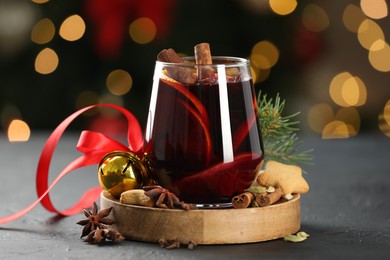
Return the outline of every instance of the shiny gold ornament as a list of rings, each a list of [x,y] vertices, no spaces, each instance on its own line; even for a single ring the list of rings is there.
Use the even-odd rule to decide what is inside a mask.
[[[110,153],[103,157],[99,164],[98,173],[99,181],[104,190],[108,191],[113,197],[119,198],[121,193],[128,190],[139,188],[148,185],[154,185],[155,181],[151,177],[151,169],[147,159],[141,159],[136,155],[130,152],[115,151],[115,152]]]

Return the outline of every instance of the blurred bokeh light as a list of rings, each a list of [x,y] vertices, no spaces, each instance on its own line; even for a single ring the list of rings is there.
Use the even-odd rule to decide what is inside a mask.
[[[356,76],[352,76],[349,72],[342,72],[334,77],[330,85],[330,95],[333,101],[340,106],[344,107],[355,106],[361,106],[365,104],[366,100],[367,93],[366,88],[364,84],[360,78]]]
[[[389,72],[390,70],[390,49],[389,44],[382,40],[383,39],[379,39],[373,43],[370,47],[369,52],[369,61],[373,68],[381,72]]]
[[[297,0],[269,0],[269,4],[273,12],[280,15],[287,15],[293,12],[297,6]]]
[[[302,21],[307,30],[315,32],[320,32],[326,29],[329,25],[329,19],[327,14],[320,6],[312,4],[308,4],[304,9],[302,15]]]
[[[13,120],[12,120],[8,128],[8,140],[11,142],[24,142],[29,140],[30,136],[30,129],[27,123],[21,120],[15,119]]]
[[[44,18],[36,23],[33,28],[31,34],[31,39],[34,43],[41,44],[45,44],[50,42],[53,38],[55,34],[55,27],[53,23],[50,19],[46,18]]]
[[[369,50],[372,44],[376,42],[378,40],[384,40],[384,34],[380,26],[375,22],[369,19],[365,19],[360,25],[358,29],[358,38],[360,43],[364,48]]]
[[[369,17],[375,19],[380,19],[386,17],[388,14],[388,10],[386,0],[360,0],[360,5],[364,13]]]
[[[86,27],[84,21],[80,16],[76,14],[77,15],[72,15],[66,18],[61,25],[59,31],[59,35],[64,39],[68,41],[74,41],[78,40],[84,35]]]
[[[43,4],[49,2],[49,0],[32,0],[32,2],[39,4]]]
[[[106,83],[108,91],[111,93],[119,96],[124,95],[129,92],[132,86],[132,79],[131,75],[127,72],[123,70],[119,69],[118,69],[109,73],[107,77]]]
[[[210,1],[206,0],[190,1],[164,0],[127,1],[117,0],[56,1],[40,0],[0,0],[0,124],[10,141],[28,140],[30,129],[53,129],[59,122],[76,109],[99,103],[112,103],[126,107],[134,113],[144,126],[147,117],[155,58],[160,49],[173,48],[179,53],[193,56],[193,46],[201,42],[209,42],[213,55],[224,55],[249,58],[256,90],[273,97],[278,93],[286,102],[286,114],[301,111],[300,117],[302,132],[326,139],[348,138],[367,132],[390,137],[390,62],[388,2],[384,0],[336,1],[306,0],[224,0]],[[103,129],[102,124],[122,126],[117,112],[108,109],[98,110],[88,111],[85,117],[72,127],[79,129],[88,126]],[[104,119],[98,119],[98,114],[103,115]]]
[[[136,20],[131,23],[129,27],[129,33],[132,40],[137,43],[142,44],[146,44],[150,42],[155,38],[156,34],[156,27],[154,23],[150,18],[144,17]]]
[[[357,6],[353,4],[348,4],[344,10],[343,15],[343,21],[344,25],[348,30],[352,32],[357,33],[360,26],[363,21],[367,18],[361,9]]]
[[[56,70],[57,66],[58,66],[59,60],[58,56],[55,51],[49,48],[46,48],[41,51],[38,54],[35,60],[35,69],[38,73],[43,74],[47,74],[51,73]]]

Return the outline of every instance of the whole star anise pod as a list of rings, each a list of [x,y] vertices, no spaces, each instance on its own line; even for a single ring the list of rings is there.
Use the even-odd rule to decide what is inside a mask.
[[[164,208],[169,208],[173,209],[178,208],[186,210],[189,210],[196,209],[196,206],[193,204],[189,204],[179,200],[179,199],[175,194],[164,188],[158,185],[155,185],[151,186],[144,186],[143,189],[145,191],[145,195],[146,195],[152,199],[155,203],[157,207]]]
[[[112,207],[102,210],[98,213],[98,208],[96,203],[94,202],[93,206],[92,211],[89,210],[84,208],[83,211],[84,214],[87,218],[76,223],[85,227],[83,228],[82,233],[80,238],[81,238],[89,234],[97,229],[106,229],[108,228],[104,225],[110,225],[114,223],[114,220],[111,219],[107,217],[110,213],[112,209]]]

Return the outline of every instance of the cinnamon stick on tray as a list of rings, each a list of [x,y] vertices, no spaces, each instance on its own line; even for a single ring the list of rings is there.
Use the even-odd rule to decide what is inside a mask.
[[[264,195],[260,195],[256,196],[256,199],[255,199],[257,203],[260,207],[263,207],[271,205],[278,201],[282,196],[283,195],[283,191],[279,188],[276,188],[274,192]]]
[[[195,76],[190,68],[181,67],[177,67],[167,66],[166,69],[168,73],[168,76],[177,81],[181,83],[188,84],[192,84],[196,82],[196,76]],[[175,63],[184,63],[183,59],[180,58],[174,50],[170,48],[171,49],[165,49],[160,52],[157,56],[157,60],[162,62]]]
[[[210,65],[213,63],[209,44],[207,43],[199,43],[201,44],[197,44],[194,48],[194,53],[197,66],[198,65]],[[201,80],[209,78],[212,79],[214,76],[214,69],[210,66],[202,66],[198,71],[198,80]]]
[[[238,195],[232,198],[232,204],[234,208],[236,208],[240,209],[249,207],[255,198],[255,196],[250,192],[245,192],[243,193]]]

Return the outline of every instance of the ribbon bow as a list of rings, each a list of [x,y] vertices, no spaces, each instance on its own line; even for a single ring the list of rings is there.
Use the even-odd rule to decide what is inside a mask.
[[[41,203],[44,208],[51,212],[64,216],[69,216],[80,213],[83,208],[87,208],[91,206],[93,202],[97,200],[101,192],[102,188],[99,186],[87,190],[79,200],[72,206],[65,210],[61,211],[57,210],[52,203],[49,194],[51,190],[65,175],[74,170],[88,165],[98,164],[104,155],[116,150],[129,151],[139,155],[142,151],[144,143],[141,128],[137,119],[131,112],[122,107],[111,104],[97,104],[79,110],[72,114],[63,121],[57,127],[52,133],[46,142],[42,150],[37,169],[36,176],[36,186],[38,199],[24,209],[10,216],[0,218],[0,224],[11,222],[25,215],[37,205]],[[117,141],[101,133],[89,131],[83,131],[80,136],[77,149],[84,154],[77,158],[65,167],[59,175],[55,179],[50,186],[48,185],[49,169],[52,157],[55,150],[56,146],[62,135],[71,122],[83,113],[96,107],[106,107],[116,109],[124,115],[128,123],[127,139],[128,143],[128,147]]]

